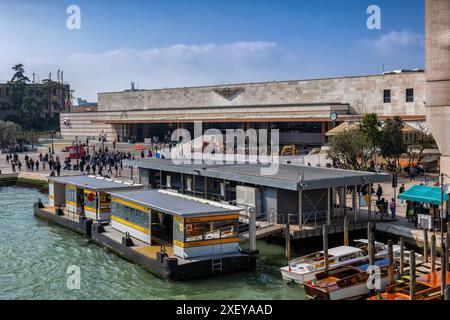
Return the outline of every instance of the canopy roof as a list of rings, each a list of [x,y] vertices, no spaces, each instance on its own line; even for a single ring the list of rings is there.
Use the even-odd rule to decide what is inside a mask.
[[[132,189],[138,189],[142,188],[142,185],[115,179],[110,179],[102,177],[91,176],[83,175],[73,175],[69,176],[49,176],[47,180],[66,185],[73,185],[82,188],[90,189],[99,191],[104,190]]]
[[[160,211],[167,214],[188,217],[194,217],[209,216],[224,215],[241,212],[243,209],[238,207],[198,198],[164,190],[140,190],[136,191],[119,191],[111,192],[112,197],[121,199],[147,207],[154,210]]]
[[[441,187],[426,186],[420,185],[416,185],[404,192],[399,195],[399,199],[405,200],[409,200],[424,203],[436,205],[442,205],[441,196]],[[447,193],[444,193],[443,196],[444,202],[448,200],[449,197]]]

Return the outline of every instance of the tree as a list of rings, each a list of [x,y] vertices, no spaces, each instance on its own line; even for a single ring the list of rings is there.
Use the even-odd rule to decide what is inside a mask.
[[[10,147],[15,145],[19,140],[21,136],[21,130],[20,126],[12,122],[8,122],[0,121],[0,149],[2,149]]]
[[[372,155],[371,153],[370,142],[366,136],[358,129],[353,129],[339,133],[330,140],[328,153],[329,157],[337,164],[344,169],[357,170],[366,170],[368,166],[368,162]]]
[[[403,138],[403,132],[402,130],[404,126],[403,122],[400,117],[396,116],[395,117],[386,119],[385,123],[380,132],[379,141],[378,145],[380,149],[380,153],[383,158],[388,164],[391,169],[396,167],[402,154],[407,152],[407,148]]]
[[[363,116],[363,118],[360,124],[360,131],[366,136],[370,143],[373,149],[373,153],[375,165],[376,167],[377,159],[377,148],[379,145],[380,135],[381,123],[378,119],[377,113],[368,113]]]
[[[437,148],[437,145],[429,127],[425,124],[426,123],[422,121],[417,123],[418,129],[419,131],[416,135],[415,140],[411,143],[407,145],[408,149],[409,162],[411,163],[415,161],[417,156],[417,164],[420,165],[422,158],[423,153],[425,149],[432,148]]]
[[[11,105],[12,109],[19,111],[21,116],[21,124],[24,125],[23,112],[22,108],[24,101],[25,97],[26,85],[30,81],[28,77],[25,76],[24,64],[18,64],[11,68],[14,72],[13,76],[9,83],[11,87]]]

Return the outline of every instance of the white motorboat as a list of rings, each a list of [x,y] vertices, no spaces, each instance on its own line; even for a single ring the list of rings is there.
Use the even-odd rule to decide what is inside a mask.
[[[280,269],[284,281],[288,283],[298,284],[302,285],[307,281],[311,281],[317,273],[324,271],[324,254],[322,250],[314,253],[289,261],[288,265]],[[332,248],[328,250],[329,260],[329,268],[335,268],[350,265],[350,264],[364,260],[368,258],[368,240],[364,239],[358,239],[354,241],[356,246],[343,246]],[[380,242],[375,242],[375,258],[384,258],[388,256],[388,246]],[[399,260],[400,254],[400,246],[393,244],[394,259]],[[421,255],[416,254],[416,260],[421,262]],[[405,261],[409,256],[409,251],[405,251]]]

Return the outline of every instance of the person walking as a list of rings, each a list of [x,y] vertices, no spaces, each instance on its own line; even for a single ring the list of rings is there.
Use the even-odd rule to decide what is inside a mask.
[[[383,194],[383,190],[380,184],[378,184],[378,189],[377,187],[376,195],[378,199],[378,201],[380,201]]]

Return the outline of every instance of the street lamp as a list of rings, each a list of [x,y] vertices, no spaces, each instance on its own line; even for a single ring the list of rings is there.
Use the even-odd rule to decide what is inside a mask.
[[[54,133],[55,132],[51,131],[51,154],[54,154]]]

